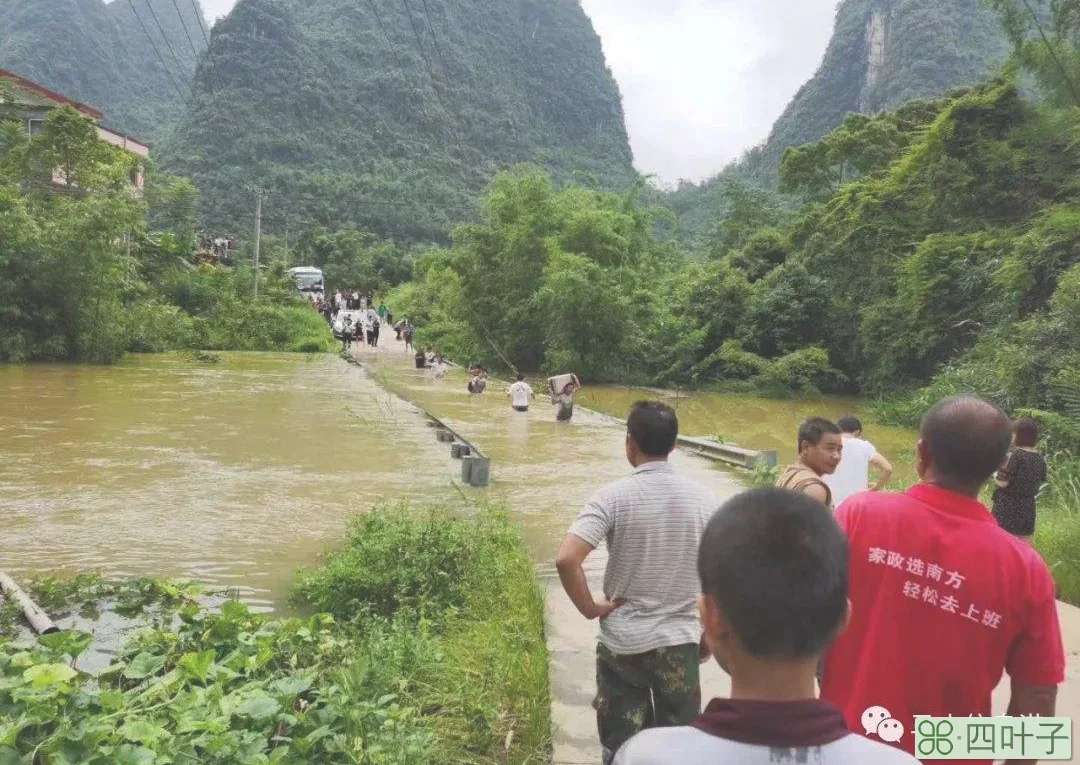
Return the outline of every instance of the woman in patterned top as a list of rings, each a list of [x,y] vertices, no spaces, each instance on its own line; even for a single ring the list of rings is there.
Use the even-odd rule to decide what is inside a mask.
[[[1029,419],[1019,419],[1014,425],[1013,446],[1004,465],[999,471],[995,479],[997,487],[993,496],[993,514],[1001,528],[1022,539],[1030,541],[1035,531],[1036,507],[1036,495],[1047,479],[1047,466],[1043,457],[1035,449],[1039,436],[1037,423]]]

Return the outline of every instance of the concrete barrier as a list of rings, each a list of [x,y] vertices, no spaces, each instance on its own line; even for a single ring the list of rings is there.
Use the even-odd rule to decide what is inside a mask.
[[[747,470],[753,470],[760,466],[769,467],[776,467],[778,460],[776,451],[755,451],[723,443],[715,439],[680,436],[678,442],[680,446],[701,456]]]
[[[454,443],[451,447],[451,457],[454,459],[461,459],[471,455],[471,449],[467,446],[460,443]]]
[[[455,434],[447,428],[439,428],[436,432],[436,436],[439,443],[454,443],[456,439]]]
[[[463,457],[462,464],[462,481],[474,487],[483,488],[489,486],[490,482],[490,461],[488,458],[473,456]]]

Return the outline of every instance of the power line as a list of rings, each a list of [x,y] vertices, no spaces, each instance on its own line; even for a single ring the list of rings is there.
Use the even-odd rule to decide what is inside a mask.
[[[396,52],[397,46],[390,37],[387,29],[380,14],[375,0],[367,0],[370,6],[381,30],[392,52]],[[420,102],[421,109],[426,119],[430,121],[430,115],[427,110],[422,94],[421,93]],[[402,77],[403,81],[408,79],[404,70],[399,64],[397,68]]]
[[[167,47],[181,74],[183,73],[183,66],[175,52],[153,7],[149,0],[144,0],[144,3],[150,11],[156,25]]]
[[[424,10],[432,36],[433,41],[433,45],[443,65],[444,73],[450,76],[449,66],[439,46],[428,3],[428,0],[422,0]]]
[[[182,101],[186,98],[173,76],[171,71],[144,23],[138,13],[133,0],[127,0],[140,26],[144,32],[165,72],[171,83],[176,90]]]
[[[439,93],[431,64],[424,49],[423,42],[413,14],[407,0],[401,0],[407,13],[414,36],[417,41],[420,54],[430,79],[432,91],[440,105],[450,121],[450,127],[464,159],[466,152],[462,139],[455,122],[455,116],[446,105]]]
[[[195,0],[191,0],[193,8],[199,23],[199,28],[205,42],[207,54],[210,60],[213,78],[217,83],[219,89],[222,89],[222,84],[215,58],[213,52],[210,38],[208,34],[200,8]]]
[[[193,54],[197,66],[199,55],[189,32],[178,2],[178,0],[173,0],[173,3],[181,23],[183,30]]]

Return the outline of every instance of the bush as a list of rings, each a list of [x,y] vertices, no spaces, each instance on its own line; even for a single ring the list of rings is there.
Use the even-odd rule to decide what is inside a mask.
[[[92,765],[165,762],[236,763],[314,763],[366,765],[426,765],[433,762],[522,765],[550,760],[550,706],[542,595],[530,560],[507,514],[483,508],[471,521],[442,510],[412,516],[403,505],[355,521],[345,548],[320,569],[306,572],[296,586],[299,600],[329,606],[334,612],[286,620],[255,614],[240,602],[226,601],[219,610],[202,607],[206,595],[186,584],[142,580],[118,587],[89,576],[69,582],[36,582],[31,592],[55,611],[82,608],[108,597],[119,614],[157,603],[153,626],[133,635],[96,679],[70,666],[94,641],[89,633],[61,632],[30,646],[0,637],[0,719],[11,721],[0,740],[0,762],[77,762]]]

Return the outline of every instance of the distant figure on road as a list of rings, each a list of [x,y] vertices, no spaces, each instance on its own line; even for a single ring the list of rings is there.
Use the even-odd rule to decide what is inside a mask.
[[[386,320],[387,315],[389,311],[385,303],[380,303],[377,312],[381,320]]]
[[[1002,530],[977,497],[1003,463],[1011,440],[1011,422],[1003,412],[978,398],[960,397],[940,402],[925,415],[917,448],[917,470],[922,482],[904,493],[864,493],[848,499],[834,516],[849,539],[851,622],[825,657],[821,698],[841,708],[852,730],[859,730],[867,709],[881,706],[905,733],[897,745],[914,753],[914,715],[969,717],[992,715],[991,694],[1006,672],[1012,681],[1008,715],[1054,717],[1058,685],[1065,680],[1065,660],[1054,582],[1046,564],[1033,548]]]
[[[700,589],[696,561],[699,542],[716,506],[709,491],[675,472],[668,460],[678,437],[678,418],[668,405],[656,401],[635,403],[628,418],[625,448],[627,460],[635,470],[631,476],[600,489],[585,506],[563,540],[555,563],[565,591],[584,618],[600,621],[600,639],[597,648],[597,695],[594,703],[605,765],[609,764],[626,741],[647,727],[687,725],[700,713],[700,671],[702,630],[696,602]],[[583,569],[584,561],[603,541],[609,553],[601,597],[594,597]]]
[[[862,423],[852,415],[840,419],[837,424],[842,432],[843,448],[840,463],[832,475],[825,474],[822,479],[830,489],[834,506],[838,507],[851,496],[868,490],[879,491],[887,485],[893,473],[893,467],[886,458],[882,456],[872,444],[862,438]],[[872,490],[869,485],[869,468],[872,464],[877,469],[880,475]]]
[[[827,507],[832,507],[832,495],[829,487],[822,478],[834,472],[841,459],[843,444],[840,427],[830,421],[820,418],[812,418],[803,423],[798,433],[798,462],[789,467],[781,474],[776,487],[806,494],[822,503]]]
[[[529,408],[530,399],[535,398],[535,393],[529,384],[525,380],[525,376],[519,373],[517,376],[517,381],[508,388],[507,393],[510,396],[513,409],[518,412],[527,412]]]
[[[404,329],[403,327],[402,335],[405,345],[405,352],[407,352],[413,347],[412,345],[415,334],[415,329],[406,319]]]
[[[993,514],[998,523],[1005,531],[1027,541],[1034,535],[1036,526],[1036,496],[1047,479],[1047,463],[1035,448],[1039,439],[1038,423],[1029,419],[1019,419],[1013,426],[1013,444],[1006,461],[995,477],[996,489],[993,496]]]
[[[731,697],[713,699],[690,726],[643,731],[623,746],[614,765],[768,765],[772,763],[814,763],[818,765],[919,765],[915,758],[864,736],[862,728],[849,730],[839,709],[817,698],[814,673],[818,660],[848,621],[848,555],[846,539],[834,519],[811,497],[768,487],[744,493],[726,503],[708,523],[697,558],[702,591],[698,603],[707,649],[731,677]]]

